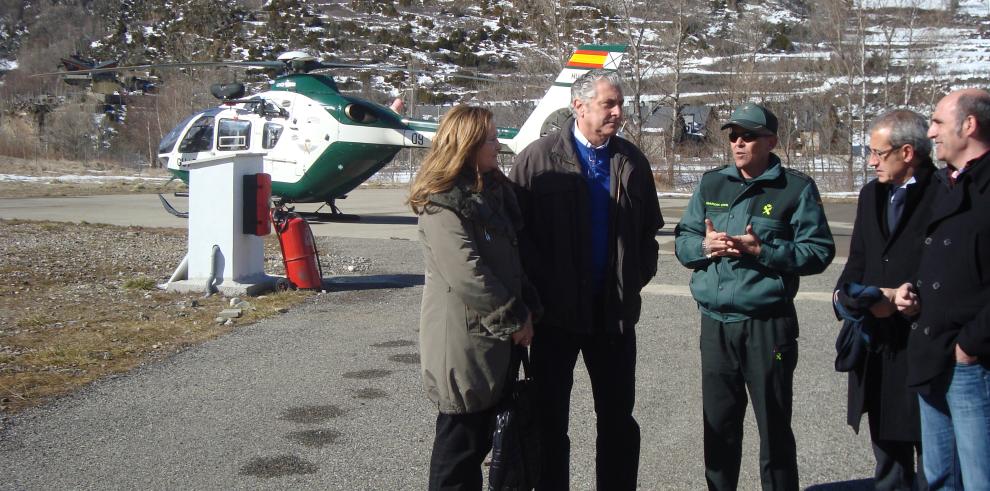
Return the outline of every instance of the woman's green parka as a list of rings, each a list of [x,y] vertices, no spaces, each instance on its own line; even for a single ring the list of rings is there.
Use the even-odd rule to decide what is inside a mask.
[[[530,313],[536,316],[540,308],[535,291],[529,284],[522,270],[516,234],[522,223],[515,196],[503,176],[486,176],[482,192],[472,191],[472,179],[462,178],[448,191],[431,195],[419,218],[419,236],[424,255],[426,270],[420,327],[421,370],[428,398],[437,404],[441,413],[469,413],[488,409],[499,401],[507,382],[513,333],[521,329]]]

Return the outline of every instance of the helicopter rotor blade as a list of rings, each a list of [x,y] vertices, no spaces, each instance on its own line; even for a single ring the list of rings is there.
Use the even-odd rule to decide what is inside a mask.
[[[319,73],[334,69],[346,69],[406,72],[412,74],[426,74],[442,77],[456,78],[488,82],[496,82],[494,78],[484,76],[454,73],[438,73],[433,71],[413,69],[406,66],[361,64],[337,62],[324,62],[315,60],[312,56],[304,52],[297,52],[293,51],[281,54],[278,60],[252,61],[216,61],[159,63],[62,71],[34,74],[33,77],[56,75],[60,76],[144,70],[156,68],[182,68],[205,67],[218,67],[222,66],[270,69],[281,71],[292,71],[298,73]]]
[[[318,69],[346,68],[353,69],[365,69],[391,71],[408,71],[407,67],[399,66],[377,65],[368,65],[332,62],[319,62]]]
[[[441,77],[445,77],[465,79],[487,82],[498,82],[494,78],[477,75],[471,75],[455,73],[438,73],[433,71],[413,69],[403,66],[388,66],[368,65],[337,63],[321,63],[321,67],[312,71],[316,73],[321,73],[329,70],[333,68],[340,68],[362,70],[395,71],[406,72],[412,74],[426,74]]]
[[[470,75],[453,73],[451,74],[444,74],[443,76],[455,78],[465,79],[488,82],[496,82],[497,80],[493,78],[477,75]]]
[[[487,82],[497,82],[497,80],[493,78],[479,75],[472,75],[456,73],[440,73],[424,70],[413,70],[409,69],[408,72],[416,74],[427,74],[444,78],[446,77],[473,80]]]
[[[84,74],[116,72],[151,69],[154,68],[179,68],[202,67],[216,67],[220,66],[241,67],[267,68],[280,70],[285,69],[285,63],[278,61],[223,61],[221,62],[188,62],[148,64],[89,69],[83,70],[60,71],[36,74],[30,75],[33,77],[41,76],[62,75]]]

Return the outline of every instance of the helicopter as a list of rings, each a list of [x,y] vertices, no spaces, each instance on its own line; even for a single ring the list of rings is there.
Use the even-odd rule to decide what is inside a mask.
[[[438,122],[404,117],[393,108],[340,92],[332,77],[318,71],[329,68],[358,66],[338,63],[325,64],[303,51],[289,51],[278,56],[277,61],[247,62],[202,62],[117,68],[113,70],[168,66],[212,65],[278,67],[286,71],[272,82],[270,89],[245,97],[242,84],[214,85],[210,91],[223,102],[218,106],[188,116],[161,139],[158,148],[158,162],[175,177],[189,183],[188,164],[197,160],[247,152],[263,153],[263,171],[271,176],[273,198],[277,207],[291,203],[326,203],[331,213],[315,213],[314,218],[330,221],[357,220],[356,216],[343,214],[335,203],[386,165],[404,148],[428,148],[438,128]],[[544,96],[520,128],[496,128],[503,152],[517,153],[544,134],[555,129],[566,119],[570,100],[570,85],[581,75],[594,68],[618,70],[627,45],[588,45],[577,47]],[[165,209],[182,216],[159,194]]]

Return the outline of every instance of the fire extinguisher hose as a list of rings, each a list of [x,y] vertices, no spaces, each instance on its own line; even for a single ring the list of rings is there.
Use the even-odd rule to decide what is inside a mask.
[[[322,278],[324,277],[319,252],[316,241],[311,228],[307,221],[307,229],[310,235],[313,246],[317,266],[321,280],[322,285]]]

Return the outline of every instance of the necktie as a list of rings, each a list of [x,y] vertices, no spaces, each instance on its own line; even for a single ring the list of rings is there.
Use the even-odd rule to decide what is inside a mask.
[[[888,204],[887,217],[888,233],[892,235],[900,219],[904,206],[904,201],[907,189],[906,187],[899,187],[893,191]]]

